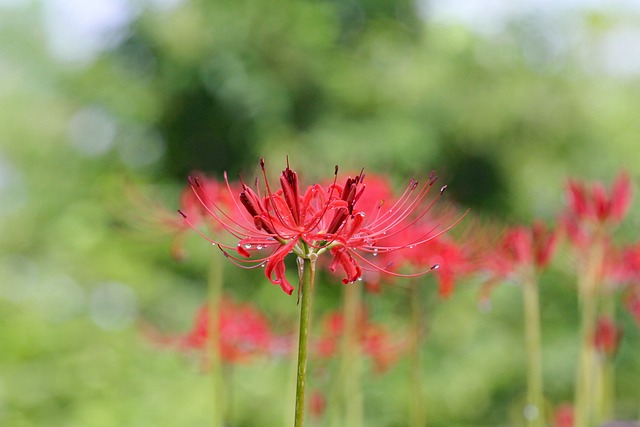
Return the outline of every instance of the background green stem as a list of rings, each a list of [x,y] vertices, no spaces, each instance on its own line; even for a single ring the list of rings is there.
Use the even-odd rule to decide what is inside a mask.
[[[615,386],[615,376],[614,359],[612,354],[603,354],[596,359],[598,371],[598,391],[595,405],[597,409],[596,419],[597,424],[601,424],[614,418]],[[602,298],[602,302],[600,315],[613,321],[615,326],[615,293],[611,291]]]
[[[541,427],[545,426],[544,409],[541,343],[540,308],[539,303],[539,292],[536,273],[532,268],[525,272],[525,279],[523,283],[523,292],[525,321],[525,333],[527,356],[527,403],[525,409],[525,416],[528,427]]]
[[[597,318],[598,292],[598,285],[602,267],[603,247],[599,239],[597,239],[589,248],[586,259],[586,267],[583,275],[579,277],[579,297],[581,316],[581,341],[578,366],[576,379],[574,427],[592,427],[594,420],[594,395],[595,355],[594,340]]]
[[[315,259],[304,259],[303,264],[301,282],[300,280],[301,304],[298,351],[297,376],[296,389],[295,418],[294,427],[302,427],[304,423],[305,395],[305,391],[307,360],[307,341],[310,319],[313,282],[315,274]]]
[[[226,415],[226,406],[224,389],[223,370],[223,363],[220,351],[220,318],[219,314],[223,288],[223,263],[219,253],[215,253],[211,256],[208,277],[208,288],[209,330],[208,349],[211,373],[213,398],[212,401],[213,405],[212,422],[212,427],[223,427]]]

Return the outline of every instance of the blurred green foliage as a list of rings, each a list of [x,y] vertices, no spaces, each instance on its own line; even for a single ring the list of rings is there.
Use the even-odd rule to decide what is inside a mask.
[[[487,36],[458,24],[420,17],[410,1],[190,1],[162,8],[150,2],[131,3],[132,18],[97,55],[84,62],[67,62],[51,54],[46,2],[0,2],[0,404],[0,426],[207,426],[209,381],[197,359],[155,348],[142,334],[142,323],[151,323],[170,334],[188,330],[193,313],[204,298],[209,247],[195,237],[186,242],[187,259],[181,264],[170,258],[170,235],[139,231],[131,219],[151,216],[147,198],[173,212],[189,172],[197,169],[221,178],[222,170],[252,178],[261,155],[276,172],[286,156],[308,181],[332,176],[334,163],[344,170],[388,174],[399,187],[412,176],[422,178],[435,168],[449,187],[448,198],[479,216],[511,222],[553,218],[562,206],[562,184],[568,176],[609,179],[625,168],[637,183],[640,161],[637,151],[640,129],[640,74],[613,77],[589,61],[589,44],[621,25],[638,25],[640,16],[589,10],[570,19],[578,21],[584,37],[558,54],[546,35],[565,28],[566,14],[549,23],[537,15],[515,16],[504,30]],[[425,359],[429,419],[432,426],[478,426],[517,425],[525,391],[520,296],[516,287],[497,288],[490,314],[476,310],[476,283],[462,283],[451,300],[433,303]],[[550,406],[571,399],[577,341],[574,279],[563,260],[542,283],[545,378]],[[233,426],[282,426],[289,419],[284,403],[292,399],[292,375],[287,360],[260,362],[229,368]],[[404,426],[407,397],[404,361],[384,375],[365,377],[367,425]],[[283,326],[296,319],[296,303],[256,273],[226,269],[226,288],[240,299],[254,302]],[[629,316],[621,312],[626,336],[619,355],[618,410],[625,417],[637,417],[640,336]],[[398,332],[403,329],[404,295],[391,290],[368,298],[374,318]],[[338,306],[341,288],[322,276],[316,309],[320,313]],[[627,223],[627,240],[638,239],[638,204]],[[310,379],[327,388],[327,378]],[[124,197],[133,187],[138,197]]]

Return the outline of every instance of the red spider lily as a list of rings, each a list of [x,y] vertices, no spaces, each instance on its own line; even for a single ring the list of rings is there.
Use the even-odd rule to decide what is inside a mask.
[[[385,372],[392,364],[396,362],[404,350],[405,342],[393,341],[390,334],[385,328],[370,321],[364,310],[360,310],[360,314],[357,325],[357,335],[363,353],[371,358],[377,372]],[[342,313],[333,312],[325,316],[323,336],[315,343],[315,351],[318,356],[324,358],[329,358],[334,356],[338,350],[344,333],[344,317]]]
[[[598,319],[594,339],[594,347],[601,353],[610,357],[614,356],[619,346],[622,336],[622,330],[617,326],[612,318],[605,316],[603,316]]]
[[[219,319],[220,355],[225,362],[239,362],[247,360],[252,355],[268,354],[272,352],[272,344],[275,338],[271,333],[267,319],[255,308],[248,304],[238,304],[229,298],[225,298],[220,306]],[[185,335],[174,337],[167,337],[154,333],[154,341],[183,350],[202,350],[206,348],[209,339],[210,323],[210,312],[208,306],[204,305],[198,311],[194,319],[193,328]]]
[[[550,230],[540,221],[535,221],[531,228],[520,226],[513,227],[505,233],[498,247],[484,259],[483,265],[496,277],[503,278],[508,277],[524,266],[530,266],[541,269],[548,265],[557,245],[557,235],[554,231]]]
[[[548,264],[550,260],[556,245],[557,238],[556,234],[546,228],[543,223],[536,221],[531,229],[524,227],[516,227],[507,232],[503,242],[503,254],[509,259],[517,264],[533,265],[539,268],[543,268]]]
[[[606,189],[602,183],[597,182],[589,186],[587,184],[571,180],[567,184],[567,195],[569,211],[573,216],[582,220],[593,221],[600,223],[619,223],[625,216],[631,203],[632,195],[631,183],[628,174],[623,172],[615,180],[609,192]]]
[[[184,258],[183,247],[185,232],[191,228],[182,218],[176,218],[175,211],[171,211],[141,194],[134,187],[127,187],[127,194],[137,208],[133,212],[143,212],[143,214],[131,219],[132,225],[147,232],[160,233],[172,236],[171,251],[174,258],[180,260]],[[212,231],[217,231],[220,227],[217,221],[212,221],[202,203],[195,196],[191,188],[187,187],[180,193],[180,210],[190,217],[191,223],[195,226],[203,226]],[[225,185],[212,178],[196,173],[197,178],[207,193],[222,207],[231,208],[233,204]]]
[[[566,195],[568,203],[568,207],[565,213],[561,216],[560,223],[563,231],[578,254],[581,261],[586,261],[590,249],[596,245],[610,245],[608,233],[624,219],[630,205],[632,197],[632,190],[629,176],[625,173],[621,173],[617,178],[608,193],[602,182],[597,182],[590,185],[570,180],[567,185]]]
[[[309,186],[304,192],[300,190],[297,173],[287,166],[280,176],[280,189],[274,190],[268,181],[263,158],[260,163],[264,180],[264,190],[260,190],[257,179],[255,191],[242,182],[242,190],[236,196],[225,175],[228,192],[232,195],[234,206],[239,213],[231,214],[207,191],[198,178],[191,178],[190,183],[194,194],[209,215],[237,240],[237,245],[231,246],[203,235],[212,243],[218,245],[225,255],[238,265],[247,268],[264,267],[266,276],[271,282],[280,286],[286,293],[291,294],[294,289],[285,276],[285,259],[290,252],[302,259],[315,259],[325,251],[334,256],[330,266],[331,270],[341,269],[345,275],[342,281],[346,284],[353,282],[362,276],[364,270],[377,270],[385,273],[401,275],[371,261],[367,255],[379,252],[392,252],[424,244],[451,228],[454,224],[440,230],[430,230],[424,234],[414,234],[407,242],[393,243],[392,238],[410,228],[423,218],[444,189],[427,205],[423,206],[426,197],[437,178],[433,173],[425,183],[421,185],[413,179],[400,198],[388,208],[381,202],[374,209],[360,209],[360,203],[367,188],[363,172],[353,178],[347,178],[344,185],[337,184],[337,165],[333,183],[327,186],[316,184]],[[198,231],[188,213],[180,211],[186,223]],[[426,272],[406,276],[414,276]]]

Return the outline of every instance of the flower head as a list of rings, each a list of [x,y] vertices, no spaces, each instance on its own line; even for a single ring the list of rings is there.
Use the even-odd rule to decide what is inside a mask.
[[[386,328],[371,321],[364,309],[360,309],[356,325],[356,335],[362,353],[372,359],[375,372],[382,373],[388,370],[399,358],[405,350],[406,340],[395,340]],[[319,357],[326,358],[333,357],[337,352],[344,334],[345,322],[343,314],[338,312],[333,312],[326,315],[324,319],[324,327],[321,338],[315,344],[314,350]]]
[[[612,318],[607,316],[602,316],[597,321],[594,339],[594,347],[601,353],[610,357],[615,355],[618,349],[620,341],[622,337],[622,330],[617,326]]]
[[[326,185],[315,184],[301,190],[297,173],[287,165],[280,175],[280,188],[273,189],[268,179],[263,159],[260,163],[264,180],[264,188],[256,181],[255,190],[244,183],[236,193],[229,184],[226,175],[227,189],[232,196],[235,213],[230,213],[210,194],[198,178],[190,178],[192,191],[208,214],[238,242],[234,245],[224,244],[220,239],[203,236],[220,248],[229,259],[245,268],[264,267],[267,278],[290,295],[294,289],[286,277],[285,258],[292,253],[299,258],[315,260],[320,254],[329,253],[333,258],[329,269],[342,271],[344,284],[353,282],[361,277],[364,269],[399,275],[374,262],[366,255],[382,252],[387,253],[425,244],[449,229],[452,225],[443,229],[431,229],[423,233],[415,233],[401,243],[393,238],[416,226],[444,190],[444,186],[433,200],[425,205],[426,198],[437,178],[433,172],[422,185],[412,179],[404,192],[390,207],[381,202],[371,208],[370,204],[362,209],[360,201],[365,199],[367,187],[363,170],[354,177],[348,177],[341,186],[337,181],[338,166],[335,167],[333,183]],[[188,212],[180,211],[186,223],[197,230]],[[415,274],[425,274],[429,270]]]
[[[271,353],[271,345],[274,339],[267,320],[261,312],[249,304],[238,304],[229,298],[225,298],[218,314],[219,336],[219,348],[222,359],[229,362],[238,362],[247,360],[252,355]],[[204,305],[196,312],[192,328],[187,334],[171,337],[163,336],[154,332],[154,340],[162,344],[175,347],[184,350],[205,350],[210,334],[210,312],[208,306]]]
[[[498,245],[484,260],[484,266],[493,276],[505,279],[523,267],[527,268],[534,267],[540,270],[548,265],[557,245],[557,233],[549,229],[541,221],[535,221],[531,227],[521,226],[516,226],[506,231]]]
[[[584,183],[570,180],[567,185],[567,196],[569,212],[574,216],[583,220],[593,221],[601,223],[610,222],[620,222],[626,214],[631,203],[632,193],[631,185],[629,175],[623,172],[617,177],[609,192],[602,183],[598,182],[594,183],[590,186]]]
[[[595,239],[601,238],[605,229],[610,229],[620,224],[628,212],[632,199],[633,192],[629,175],[623,172],[616,179],[608,192],[602,182],[596,182],[590,185],[586,183],[570,180],[566,188],[567,208],[560,219],[565,232],[574,248],[583,249],[591,245]]]

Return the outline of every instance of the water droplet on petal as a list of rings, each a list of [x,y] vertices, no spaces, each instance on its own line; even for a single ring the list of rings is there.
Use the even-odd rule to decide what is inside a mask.
[[[440,268],[440,264],[437,263],[435,264],[431,267],[431,270],[436,270]]]
[[[247,249],[249,249],[253,246],[250,244],[246,244],[243,246]]]
[[[257,244],[256,249],[260,250],[264,247],[262,245],[258,245]]]

